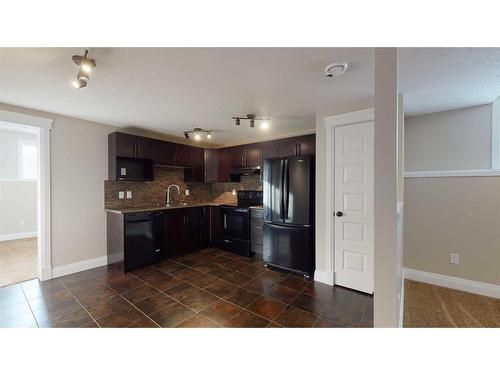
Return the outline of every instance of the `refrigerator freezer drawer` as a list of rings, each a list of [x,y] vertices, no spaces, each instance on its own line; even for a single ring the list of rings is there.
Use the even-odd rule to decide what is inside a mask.
[[[312,275],[314,268],[314,249],[312,235],[313,235],[312,228],[308,227],[296,227],[277,225],[269,223],[264,223],[263,259],[266,263],[287,269]]]

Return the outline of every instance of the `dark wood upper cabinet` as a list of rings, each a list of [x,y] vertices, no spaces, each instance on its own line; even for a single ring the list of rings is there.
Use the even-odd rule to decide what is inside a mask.
[[[187,167],[191,167],[191,152],[194,147],[186,145],[180,144],[176,144],[176,149],[177,161],[176,165],[178,166]]]
[[[195,182],[205,182],[204,154],[204,149],[195,147],[192,147],[190,155],[191,159],[191,178],[188,180]],[[186,178],[186,172],[185,175]]]
[[[315,134],[311,134],[311,135],[300,136],[299,138],[298,145],[298,155],[315,155],[316,142],[316,138]]]
[[[154,140],[153,147],[153,158],[154,164],[172,166],[176,166],[176,144],[166,141]]]
[[[218,178],[218,153],[216,149],[204,149],[204,182],[217,182]]]
[[[229,175],[231,167],[230,164],[230,148],[222,148],[217,150],[218,168],[218,181],[221,182],[228,182],[230,178]]]
[[[153,140],[149,138],[141,137],[137,137],[137,157],[141,159],[145,159],[152,160],[153,158]]]
[[[266,159],[267,158],[271,158],[276,157],[276,143],[277,142],[273,141],[262,142],[262,160]]]
[[[255,144],[250,144],[246,145],[246,153],[245,166],[248,167],[258,167],[262,165],[262,147],[261,143],[253,143]]]
[[[294,137],[292,138],[280,139],[275,141],[276,143],[276,151],[277,157],[293,156],[297,155],[298,143],[298,138]]]
[[[114,150],[115,156],[122,157],[137,158],[137,136],[123,133],[115,132],[117,133],[111,133],[109,136],[110,143],[114,143]]]
[[[230,147],[230,167],[236,168],[243,167],[245,166],[246,152],[246,146],[237,146],[233,147]]]

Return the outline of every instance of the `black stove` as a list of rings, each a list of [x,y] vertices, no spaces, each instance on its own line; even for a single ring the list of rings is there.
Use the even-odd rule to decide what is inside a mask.
[[[263,203],[263,192],[254,190],[238,190],[237,195],[238,203],[234,205],[220,205],[221,248],[244,256],[250,256],[250,240],[251,236],[250,229],[250,207],[260,207]]]

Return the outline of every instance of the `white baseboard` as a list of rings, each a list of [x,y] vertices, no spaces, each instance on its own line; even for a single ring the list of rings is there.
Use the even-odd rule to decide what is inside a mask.
[[[52,268],[52,278],[55,278],[90,269],[102,266],[107,264],[107,256],[101,256],[103,257],[98,257],[74,263],[61,266],[57,266]]]
[[[35,237],[37,236],[37,232],[35,231],[31,232],[23,232],[8,234],[0,235],[0,241],[4,241],[21,239],[26,238]]]
[[[481,282],[455,277],[406,268],[404,270],[404,278],[406,279],[423,282],[431,284],[449,288],[477,294],[495,298],[500,298],[500,285],[498,285]]]
[[[329,271],[315,270],[314,276],[314,280],[325,284],[333,286],[334,284],[334,273]]]

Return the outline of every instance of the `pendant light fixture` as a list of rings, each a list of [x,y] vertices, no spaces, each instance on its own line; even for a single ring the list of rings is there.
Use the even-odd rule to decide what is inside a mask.
[[[186,131],[185,130],[184,135],[186,139],[190,139],[191,135],[192,134],[195,141],[201,141],[203,134],[204,134],[207,139],[211,139],[214,131],[200,128],[195,128],[192,130]]]
[[[235,121],[235,125],[238,126],[241,124],[241,120],[249,120],[249,124],[250,128],[254,128],[255,126],[255,122],[258,121],[263,121],[267,124],[265,126],[261,125],[262,130],[263,129],[268,129],[269,127],[269,123],[267,122],[271,119],[256,116],[255,114],[248,114],[245,116],[235,116],[231,118]]]
[[[80,89],[86,87],[89,80],[89,76],[92,71],[96,66],[95,60],[88,57],[88,50],[85,51],[83,56],[77,55],[73,55],[72,58],[73,62],[80,67],[78,73],[77,78],[72,83],[73,87]]]

